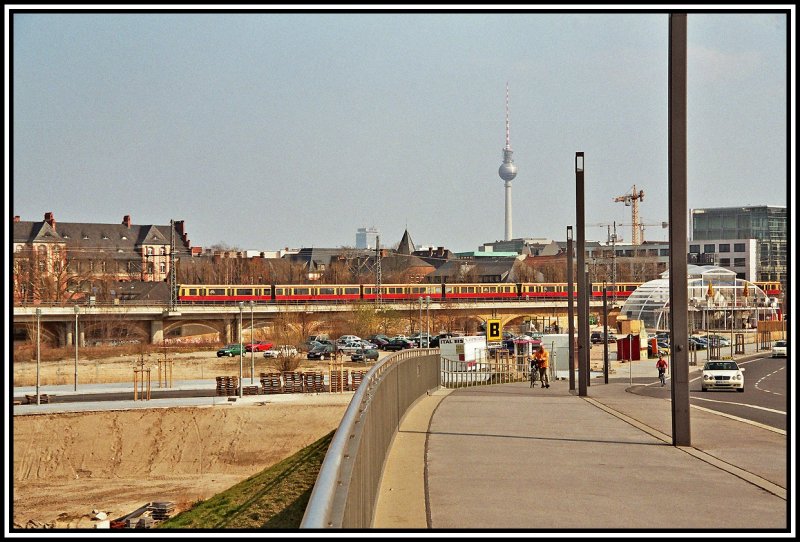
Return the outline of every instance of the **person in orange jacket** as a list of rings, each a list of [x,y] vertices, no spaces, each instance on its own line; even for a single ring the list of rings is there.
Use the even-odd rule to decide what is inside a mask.
[[[539,373],[539,377],[542,387],[549,388],[549,378],[548,374],[549,366],[549,354],[544,347],[540,347],[535,354],[534,357],[538,364]]]

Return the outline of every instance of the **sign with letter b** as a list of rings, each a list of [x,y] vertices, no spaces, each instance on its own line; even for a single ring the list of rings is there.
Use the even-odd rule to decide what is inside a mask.
[[[487,319],[487,341],[502,341],[502,328],[500,319]]]

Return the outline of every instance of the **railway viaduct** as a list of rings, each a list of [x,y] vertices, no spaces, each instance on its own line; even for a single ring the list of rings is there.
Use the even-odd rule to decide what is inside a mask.
[[[42,341],[52,346],[66,346],[74,344],[75,322],[79,321],[78,345],[83,346],[97,338],[109,339],[127,337],[153,344],[161,344],[166,337],[172,338],[201,333],[218,333],[221,341],[234,342],[238,341],[240,321],[243,333],[252,328],[257,329],[283,322],[289,326],[313,333],[319,328],[337,322],[346,323],[353,322],[363,310],[375,313],[375,305],[362,303],[310,304],[264,304],[244,305],[242,309],[236,304],[218,305],[179,305],[171,309],[161,304],[127,304],[113,305],[49,306],[15,306],[13,310],[14,339],[35,338],[37,322],[40,326]],[[410,303],[385,303],[379,312],[384,318],[392,319],[399,325],[419,330],[420,322],[432,321],[431,333],[436,333],[440,327],[474,331],[489,318],[499,318],[503,326],[520,325],[529,321],[539,329],[554,323],[566,328],[568,307],[566,301],[511,301],[505,300],[470,302],[437,301],[431,300],[430,304]],[[590,312],[599,316],[602,312],[602,302],[592,301]],[[609,300],[609,314],[613,313]]]

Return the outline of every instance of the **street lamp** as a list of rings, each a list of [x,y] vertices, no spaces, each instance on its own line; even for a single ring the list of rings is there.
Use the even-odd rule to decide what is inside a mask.
[[[37,405],[40,405],[40,333],[40,320],[42,312],[40,308],[36,308],[35,312],[36,316],[37,328],[37,341],[36,348],[37,356],[36,379],[36,401]]]
[[[254,322],[253,317],[254,301],[250,299],[249,303],[251,315],[251,326],[250,330],[251,350],[251,385],[254,384],[254,353],[255,347],[253,338]]]
[[[421,295],[419,298],[419,346],[421,349],[422,345],[422,336],[421,332],[422,328],[422,314],[423,298]]]
[[[242,383],[243,377],[243,352],[242,329],[242,314],[244,303],[240,301],[238,304],[239,308],[239,344],[240,360],[239,383],[239,395],[240,399],[243,395],[243,387]]]
[[[80,308],[78,305],[74,305],[75,321],[75,332],[74,336],[75,350],[74,380],[74,391],[77,391],[78,375],[78,359],[79,337],[78,319]]]
[[[430,348],[430,312],[429,314],[430,306],[430,302],[431,300],[430,295],[427,295],[426,298],[426,347]]]

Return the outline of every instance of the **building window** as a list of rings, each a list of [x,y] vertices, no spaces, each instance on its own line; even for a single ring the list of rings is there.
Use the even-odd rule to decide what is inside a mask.
[[[735,243],[734,246],[734,252],[745,252],[745,244],[743,243]]]
[[[734,267],[743,267],[746,265],[745,261],[747,260],[744,258],[734,258]]]
[[[721,253],[725,253],[730,252],[730,245],[729,243],[719,244],[719,252]]]
[[[690,245],[689,248],[689,252],[692,253],[700,253],[700,245],[698,244],[696,245]]]
[[[166,255],[166,247],[162,246],[160,249],[160,255]]]
[[[149,256],[154,254],[153,249],[153,247],[147,247],[146,250],[146,254]]]
[[[665,249],[661,248],[663,249],[659,249],[659,255],[662,256],[669,256],[669,249]]]
[[[160,273],[166,273],[166,263],[162,262],[160,264]]]
[[[729,267],[731,262],[730,258],[721,258],[719,262],[721,267]]]
[[[704,244],[704,253],[714,253],[715,251],[715,245],[713,244]]]

